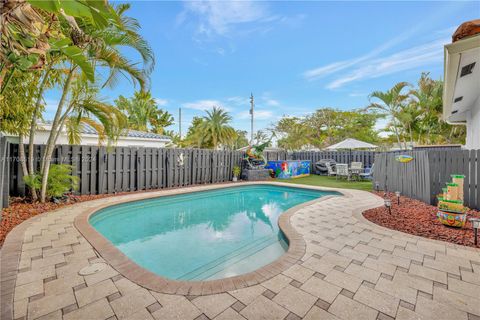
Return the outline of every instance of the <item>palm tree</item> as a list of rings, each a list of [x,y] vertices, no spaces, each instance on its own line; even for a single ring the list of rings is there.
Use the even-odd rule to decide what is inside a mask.
[[[418,88],[411,90],[412,104],[415,104],[418,108],[421,115],[418,126],[418,142],[432,143],[432,135],[435,133],[440,133],[441,125],[441,120],[443,101],[443,81],[436,81],[430,78],[428,73],[422,73],[422,74],[418,82]],[[425,140],[422,138],[425,133]]]
[[[170,126],[174,120],[172,115],[168,112],[158,108],[156,101],[152,97],[150,92],[136,91],[133,98],[127,98],[120,96],[115,102],[116,106],[126,114],[128,118],[128,127],[131,129],[143,131],[151,131],[159,134],[163,134],[165,127]]]
[[[116,84],[120,75],[125,75],[130,77],[134,83],[138,82],[143,90],[147,86],[149,72],[153,69],[154,61],[153,52],[146,42],[138,33],[139,25],[135,20],[124,15],[129,5],[120,5],[115,10],[111,10],[114,23],[101,27],[87,19],[76,19],[83,33],[79,35],[75,29],[64,30],[64,34],[69,34],[70,38],[66,38],[61,41],[67,45],[73,43],[77,46],[70,50],[68,54],[64,54],[60,66],[64,68],[65,78],[63,83],[62,94],[53,121],[45,152],[41,164],[42,183],[41,196],[41,201],[44,202],[46,197],[46,190],[50,161],[59,133],[67,120],[72,113],[77,115],[86,113],[96,115],[106,114],[105,104],[99,103],[92,103],[84,104],[75,99],[75,92],[81,92],[82,85],[88,86],[87,81],[94,79],[94,71],[109,69],[109,74],[102,87],[107,85],[112,86]],[[140,69],[121,52],[121,47],[129,47],[139,52],[142,57],[144,69]],[[107,129],[106,131],[111,133],[112,138],[121,131]],[[93,69],[91,75],[85,65],[91,65]],[[105,117],[99,121],[104,124],[109,118]],[[57,44],[61,54],[64,47]],[[75,59],[69,57],[74,53]],[[82,108],[86,112],[79,112]],[[120,118],[116,120],[121,122]]]
[[[211,141],[213,149],[217,149],[220,145],[224,145],[231,144],[235,140],[236,136],[236,132],[234,128],[228,125],[232,119],[230,115],[225,111],[220,108],[214,106],[211,110],[206,111],[207,115],[202,118],[203,121],[199,127],[203,137],[203,140]]]
[[[369,97],[370,101],[373,98],[380,100],[380,103],[373,102],[366,108],[377,110],[385,114],[390,117],[392,123],[391,126],[394,133],[396,137],[399,147],[402,148],[402,147],[399,129],[401,124],[398,118],[403,104],[404,104],[409,97],[409,94],[403,94],[402,91],[407,87],[411,85],[406,82],[400,82],[395,85],[390,89],[385,92],[377,91],[373,92]]]
[[[71,99],[69,104],[73,105],[72,111],[66,116],[65,123],[68,139],[70,144],[80,144],[81,140],[81,131],[84,126],[89,126],[95,129],[99,138],[99,144],[103,144],[106,139],[109,146],[114,143],[122,132],[127,128],[127,119],[123,113],[117,108],[107,103],[98,97],[99,89],[95,86],[91,86],[78,83],[78,87],[73,90]]]
[[[161,109],[157,109],[156,112],[152,118],[150,119],[150,123],[152,127],[152,132],[159,134],[164,134],[165,132],[165,128],[173,124],[174,122],[174,117],[167,111],[165,111]]]

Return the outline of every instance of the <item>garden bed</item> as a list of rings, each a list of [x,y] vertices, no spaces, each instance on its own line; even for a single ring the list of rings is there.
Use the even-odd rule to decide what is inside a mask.
[[[480,217],[480,212],[475,210],[470,210],[466,213],[468,215],[467,222],[464,228],[457,228],[445,226],[437,220],[436,214],[438,211],[437,207],[426,204],[420,201],[401,196],[400,199],[400,205],[397,205],[397,199],[394,193],[388,193],[387,197],[392,201],[391,216],[385,207],[381,207],[368,210],[363,213],[364,217],[372,222],[387,228],[431,239],[440,240],[467,246],[474,247],[474,235],[471,223],[468,220],[471,216]],[[385,196],[383,192],[375,193],[381,197]]]

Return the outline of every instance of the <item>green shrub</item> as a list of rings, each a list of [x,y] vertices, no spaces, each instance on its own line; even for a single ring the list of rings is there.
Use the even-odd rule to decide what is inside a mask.
[[[47,196],[53,198],[57,198],[61,197],[72,190],[77,190],[78,188],[79,178],[71,175],[73,167],[71,165],[61,164],[52,164],[50,166],[49,175],[47,181]],[[23,177],[24,181],[27,186],[32,187],[37,190],[40,190],[41,188],[42,175],[36,174],[37,175],[25,176]]]
[[[235,177],[239,177],[241,172],[241,168],[238,166],[234,166],[232,172],[233,170],[233,174]]]
[[[79,178],[76,176],[71,176],[73,166],[69,165],[61,164],[54,164],[50,166],[49,174],[47,182],[47,195],[50,197],[60,197],[71,190],[78,190]]]
[[[30,188],[37,190],[41,189],[41,184],[42,176],[38,174],[33,174],[35,175],[24,176],[23,179],[26,185]]]

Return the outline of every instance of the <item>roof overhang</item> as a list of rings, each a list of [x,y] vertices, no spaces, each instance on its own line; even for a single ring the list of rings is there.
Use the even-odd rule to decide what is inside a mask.
[[[476,86],[480,75],[480,58],[476,58],[476,64],[474,68],[474,74],[468,75],[469,79],[460,78],[460,72],[463,65],[469,63],[462,60],[468,60],[477,55],[477,49],[480,54],[480,34],[462,39],[450,44],[444,46],[444,80],[443,103],[443,119],[449,123],[464,124],[468,115],[470,100],[476,100],[479,94],[478,90],[468,90],[469,100],[458,103],[454,102],[456,91],[459,86],[459,81],[462,81],[462,86],[464,81],[471,81],[470,85]]]

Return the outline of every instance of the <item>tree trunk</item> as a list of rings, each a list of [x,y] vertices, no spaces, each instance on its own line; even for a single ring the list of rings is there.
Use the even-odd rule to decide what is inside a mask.
[[[399,133],[398,130],[398,129],[395,117],[393,116],[392,115],[393,122],[394,132],[396,136],[398,144],[400,149],[402,149],[402,146]]]
[[[409,127],[409,131],[410,139],[410,143],[413,149],[413,134],[412,129],[410,124]]]
[[[24,137],[22,133],[20,136],[19,134],[19,162],[21,163],[21,167],[23,172],[23,176],[30,176],[34,174],[29,174],[29,172],[27,166],[25,154],[25,150],[24,141],[23,143]],[[33,186],[29,186],[30,193],[32,198],[32,202],[38,200],[37,192],[35,188]]]
[[[41,202],[44,203],[46,199],[46,193],[49,170],[51,161],[51,157],[53,153],[55,146],[57,135],[57,130],[61,130],[61,127],[59,127],[60,121],[62,117],[62,111],[71,83],[74,73],[74,68],[72,68],[67,78],[64,86],[62,95],[58,105],[57,111],[54,118],[48,140],[44,156],[42,157],[41,170],[42,175],[43,173],[42,179],[41,198]]]
[[[53,61],[47,66],[44,76],[40,85],[38,94],[32,119],[30,126],[29,138],[28,153],[28,175],[35,175],[34,154],[34,140],[36,129],[37,121],[39,113],[40,106],[42,101],[43,95],[47,82],[49,74],[52,69]],[[36,190],[32,188],[31,191],[33,200],[37,200],[38,196]]]

